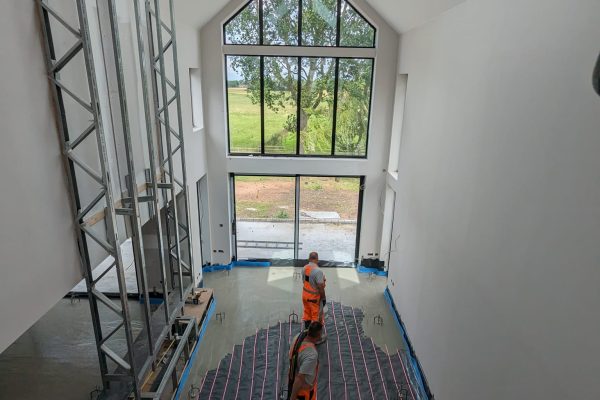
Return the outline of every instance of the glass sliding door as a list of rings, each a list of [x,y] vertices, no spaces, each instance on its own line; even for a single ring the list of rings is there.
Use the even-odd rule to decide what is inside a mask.
[[[236,234],[237,246],[237,256],[239,260],[256,259],[294,259],[294,243],[295,187],[296,178],[284,176],[248,176],[236,175],[234,179],[235,191]]]
[[[275,176],[259,176],[235,175],[233,179],[233,191],[235,195],[235,235],[237,258],[241,260],[271,259],[288,260],[306,260],[310,252],[317,251],[322,261],[337,263],[352,263],[356,260],[360,214],[360,205],[362,178],[358,177]]]
[[[314,177],[302,176],[299,182],[299,244],[298,259],[307,259],[310,251],[318,251],[321,260],[326,261],[350,263],[355,261],[359,215],[361,177]]]

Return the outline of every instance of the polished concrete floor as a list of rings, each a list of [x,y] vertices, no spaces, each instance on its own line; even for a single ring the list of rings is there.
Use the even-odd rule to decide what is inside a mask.
[[[67,400],[90,399],[90,393],[100,382],[98,363],[91,322],[89,305],[85,299],[73,302],[65,298],[35,324],[0,356],[0,399],[32,400],[41,398]],[[207,370],[216,368],[221,358],[231,351],[232,347],[257,330],[287,320],[290,313],[301,314],[301,281],[294,278],[295,269],[291,267],[272,267],[268,268],[234,268],[229,274],[225,271],[207,273],[204,278],[204,286],[215,288],[216,311],[225,315],[221,323],[213,317],[208,327],[182,398],[186,400],[192,385],[198,386]],[[327,279],[327,292],[329,299],[361,309],[365,312],[364,327],[365,334],[373,338],[376,345],[387,347],[391,352],[402,347],[402,339],[383,296],[387,278],[379,277],[370,278],[351,268],[326,268],[325,272]],[[142,326],[139,302],[130,301],[130,309],[135,320],[134,328],[138,333]],[[373,323],[373,318],[380,314],[384,322],[381,326]],[[110,318],[112,312],[106,309],[103,318]]]
[[[208,273],[204,276],[204,286],[214,288],[217,301],[215,313],[225,314],[222,323],[213,316],[199,350],[190,378],[183,393],[188,394],[194,392],[192,386],[199,387],[206,372],[217,367],[221,359],[231,352],[234,345],[240,344],[245,337],[255,334],[256,330],[276,324],[280,321],[287,321],[290,314],[294,312],[301,315],[301,280],[294,278],[294,272],[299,272],[301,268],[285,267],[271,267],[269,268],[234,268],[230,273],[223,271]],[[403,348],[401,336],[383,295],[387,278],[375,276],[370,278],[364,274],[359,274],[354,268],[324,268],[327,281],[326,294],[330,300],[361,309],[365,315],[363,326],[365,334],[373,338],[375,344],[392,352]],[[383,325],[374,324],[374,319],[377,315],[383,317]]]
[[[91,319],[90,308],[87,299],[75,300],[63,299],[0,355],[0,399],[23,400],[46,399],[77,400],[90,399],[90,392],[101,386],[100,371]],[[135,337],[142,330],[141,316],[142,312],[140,303],[136,301],[129,301],[129,307],[132,318],[132,326]],[[102,320],[106,322],[113,321],[116,326],[117,318],[111,310],[103,307],[100,311]],[[112,345],[114,349],[124,348],[125,338],[119,334],[115,335]]]

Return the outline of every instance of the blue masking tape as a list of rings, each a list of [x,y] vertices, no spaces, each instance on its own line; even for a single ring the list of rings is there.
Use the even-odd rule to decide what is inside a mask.
[[[271,266],[271,262],[267,262],[249,261],[235,261],[232,263],[234,267],[269,267]]]
[[[156,298],[150,297],[150,304],[154,305],[158,305],[163,304],[164,300],[161,298]],[[140,304],[144,304],[145,302],[144,297],[142,296],[140,296],[139,301]]]
[[[409,350],[408,353],[413,370],[415,373],[419,386],[421,390],[425,395],[428,400],[430,399],[426,394],[430,392],[425,389],[425,385],[420,365],[417,360],[413,353],[412,346],[409,345],[408,338],[405,328],[400,318],[388,288],[386,288],[384,292],[384,296],[388,304],[396,322],[399,328],[405,347]]]
[[[216,264],[208,266],[203,267],[203,273],[215,272],[216,271],[231,270],[235,267],[269,267],[272,265],[271,262],[246,261],[245,261],[235,261],[231,263],[226,265]]]
[[[182,391],[186,383],[198,352],[199,347],[204,336],[209,323],[215,310],[216,306],[216,299],[213,295],[213,300],[204,320],[196,344],[188,362],[187,366],[183,374],[179,383],[177,391],[175,395],[174,400],[179,400]]]
[[[385,271],[380,270],[376,268],[364,267],[366,266],[359,265],[357,269],[359,273],[372,273],[378,276],[388,276],[388,273]]]
[[[222,265],[218,264],[214,264],[209,266],[203,267],[203,273],[213,272],[218,271],[226,270],[230,270],[234,267],[233,266],[232,264]]]

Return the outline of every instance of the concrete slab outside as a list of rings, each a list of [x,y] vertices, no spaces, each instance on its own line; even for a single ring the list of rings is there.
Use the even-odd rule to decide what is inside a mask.
[[[357,224],[321,223],[310,223],[300,220],[299,240],[300,244],[299,257],[305,259],[311,251],[318,251],[322,260],[344,262],[353,262],[355,258],[356,236]],[[240,246],[241,242],[250,241],[293,242],[294,238],[294,222],[275,222],[239,221],[237,225],[238,259],[261,258],[292,259],[294,254],[293,248],[282,249],[266,248],[248,248]]]

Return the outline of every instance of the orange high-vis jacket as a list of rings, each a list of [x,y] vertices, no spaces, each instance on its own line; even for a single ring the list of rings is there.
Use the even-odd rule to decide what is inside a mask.
[[[304,271],[303,294],[303,299],[317,300],[317,303],[320,298],[319,291],[313,288],[310,283],[310,275],[312,271],[313,265],[309,264],[304,267]]]
[[[304,340],[304,335],[300,335],[294,344],[291,348],[289,357],[290,361],[290,367],[289,371],[290,375],[288,391],[291,393],[298,368],[297,362],[298,358],[298,355],[308,348],[315,348],[315,344]],[[317,391],[318,373],[319,367],[317,363],[313,385],[310,389],[303,389],[299,391],[297,398],[291,400],[317,400]],[[298,340],[302,340],[302,342],[295,352],[294,351],[298,345]]]
[[[303,308],[303,315],[302,319],[305,321],[318,321],[323,322],[322,318],[319,318],[320,310],[320,304],[321,298],[318,290],[312,287],[310,283],[310,275],[313,268],[311,264],[309,264],[304,267],[303,293],[302,292]]]

